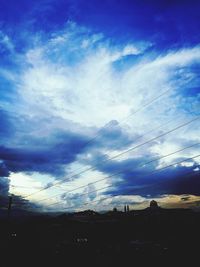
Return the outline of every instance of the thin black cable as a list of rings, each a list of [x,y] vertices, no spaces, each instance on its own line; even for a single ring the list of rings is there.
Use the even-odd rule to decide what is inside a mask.
[[[173,166],[177,164],[179,164],[188,160],[191,160],[192,159],[200,156],[200,154],[198,155],[197,155],[194,157],[189,158],[181,161],[179,162],[177,162],[173,164],[163,167],[165,168],[159,169],[160,170],[164,170],[162,169],[167,168]],[[87,202],[82,204],[81,207],[86,204],[90,204],[95,202],[102,201],[101,199],[99,200],[91,201],[87,201]],[[70,207],[63,209],[66,210],[76,208],[76,205],[74,205]],[[115,197],[116,195],[114,196],[110,196],[106,198],[106,199]],[[193,171],[194,174],[199,174],[200,172],[198,171],[199,172],[195,172]],[[106,188],[102,188],[97,190],[95,191],[99,191],[104,189]],[[46,206],[45,207],[45,208],[49,206],[48,205]],[[83,195],[79,195],[79,197],[81,196]],[[86,193],[82,194],[85,195],[85,194]],[[117,196],[119,196],[118,194]],[[61,203],[60,201],[59,203]]]
[[[159,157],[156,158],[150,161],[148,161],[144,163],[139,165],[138,167],[142,167],[147,165],[151,163],[167,157],[183,151],[189,148],[194,147],[200,144],[200,143],[196,143],[192,145],[191,145],[175,151],[163,156]],[[90,183],[90,185],[92,185],[102,181],[107,180],[107,179],[115,176],[122,173],[127,170],[122,170],[120,171],[115,173],[104,178],[98,180],[94,182]],[[79,189],[81,189],[89,186],[87,185],[89,184],[85,185],[84,185],[74,189],[68,191],[65,193],[70,193]],[[50,197],[40,200],[40,202],[42,202],[61,195],[64,193],[60,193],[55,195],[51,197]]]
[[[165,123],[161,124],[160,125],[155,127],[147,132],[141,135],[135,139],[134,138],[134,143],[143,137],[150,133],[163,127],[164,126],[168,125],[169,124],[173,121],[175,120],[173,119],[170,120]],[[79,167],[81,168],[78,168],[74,171],[69,174],[72,174],[76,171],[80,169],[83,169],[83,167]],[[55,185],[61,189],[59,190],[67,190],[61,187],[59,186],[61,185]],[[104,154],[104,157],[109,156],[109,153],[105,153],[107,154]],[[130,142],[130,141],[126,143],[125,142],[124,146],[128,145]],[[85,168],[84,170],[86,170]]]
[[[135,146],[114,156],[110,158],[108,158],[102,161],[104,163],[108,161],[112,160],[118,157],[131,151],[149,143],[156,140],[157,139],[164,136],[181,128],[199,119],[200,119],[200,116],[197,117],[172,129],[157,136],[149,140]],[[26,196],[23,196],[26,198],[31,196],[48,189],[53,187],[59,184],[61,184],[65,182],[66,181],[68,181],[69,177],[66,178],[61,181],[58,181],[58,182],[48,187],[44,188]],[[70,177],[71,178],[76,177],[76,176],[84,173],[90,170],[93,170],[97,168],[95,167],[89,167],[89,168],[84,170],[81,172],[75,174]]]
[[[158,96],[154,98],[148,102],[143,106],[134,112],[129,115],[129,116],[124,119],[119,123],[117,124],[119,125],[124,121],[131,116],[135,115],[137,113],[141,110],[145,108],[154,102],[154,101],[158,100],[158,99],[166,94],[171,90],[169,89],[167,90]],[[96,135],[96,136],[87,142],[86,145],[88,144],[95,139],[97,139],[95,138],[99,135]],[[108,122],[106,125],[106,126],[102,127],[98,132],[102,131],[103,129],[107,127],[107,124],[109,126]]]
[[[81,206],[81,207],[86,205],[95,203],[96,202],[100,202],[98,203],[99,205],[102,201],[112,198],[114,198],[121,195],[113,195],[111,196],[110,196],[103,198],[92,201],[88,201],[83,203]],[[189,172],[188,171],[186,175],[183,175],[183,177],[191,176],[195,175],[199,175],[200,173],[200,171],[193,171],[195,170]],[[74,205],[74,206],[63,209],[66,210],[70,210],[68,209],[76,208],[76,205]],[[104,189],[106,188],[101,188],[99,189],[95,191],[99,191]],[[41,209],[41,207],[34,207],[34,209]],[[200,165],[195,166],[198,167],[200,166]],[[151,186],[151,187],[155,185],[154,184],[152,185]],[[107,205],[109,204],[105,204],[103,206]],[[49,206],[45,206],[45,208],[47,207]],[[62,201],[58,202],[61,203],[61,202]]]
[[[121,195],[113,195],[102,199],[93,201],[91,202],[92,201],[87,201],[87,202],[82,204],[81,207],[92,203],[93,204],[95,202],[99,202],[97,201],[101,202],[108,199],[112,198],[113,200],[116,196],[117,197]],[[194,176],[195,175],[199,175],[200,173],[200,171],[196,172],[192,171],[191,173],[191,171],[189,172],[185,175],[183,175],[184,178],[189,176],[190,177]],[[101,205],[101,207],[106,206],[108,206],[108,204],[103,204],[105,205]],[[156,184],[151,185],[153,186]],[[98,204],[99,206],[99,203]]]
[[[156,173],[165,169],[173,166],[177,164],[179,164],[188,160],[190,160],[196,158],[200,156],[200,154],[198,155],[197,155],[193,157],[185,159],[169,165],[163,167],[155,170],[145,175],[137,175],[141,178],[142,176],[142,178],[150,176]],[[105,189],[113,186],[114,185],[110,185],[105,187],[104,187],[100,189],[94,190],[89,193],[92,193],[97,192],[97,191]],[[46,207],[54,205],[61,203],[61,201],[57,201],[59,202],[53,203],[46,205]],[[87,193],[89,192],[81,194],[80,193],[79,197],[82,196],[89,194]],[[118,183],[124,183],[124,181],[120,182]],[[125,169],[124,171],[126,171]],[[105,177],[104,179],[106,179]],[[129,170],[130,172],[130,169]]]
[[[122,122],[127,121],[127,119],[128,119],[142,110],[149,106],[154,102],[169,92],[172,89],[168,89],[158,96],[152,99],[141,107],[127,116],[118,123],[119,126]],[[90,144],[92,142],[98,137],[102,130],[103,130],[108,127],[109,127],[113,126],[109,124],[109,121],[105,126],[101,127],[97,132],[96,136],[94,137],[86,143],[86,145]]]

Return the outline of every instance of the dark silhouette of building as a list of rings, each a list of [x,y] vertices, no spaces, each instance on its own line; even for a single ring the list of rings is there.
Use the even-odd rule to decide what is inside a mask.
[[[153,199],[150,203],[150,208],[158,208],[158,203],[154,200]]]
[[[113,209],[113,212],[117,212],[117,208],[115,206]]]

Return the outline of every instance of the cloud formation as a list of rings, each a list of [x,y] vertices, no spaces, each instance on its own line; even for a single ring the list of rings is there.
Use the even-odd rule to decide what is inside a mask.
[[[152,138],[184,122],[196,117],[200,114],[199,103],[200,98],[198,73],[200,62],[200,46],[196,45],[162,51],[156,50],[156,45],[148,40],[129,40],[125,42],[114,43],[102,33],[69,21],[63,27],[48,34],[42,33],[35,35],[26,36],[30,41],[29,45],[25,46],[23,51],[17,51],[14,41],[1,31],[0,38],[0,44],[12,54],[12,62],[5,66],[4,70],[0,69],[2,85],[2,92],[0,96],[0,138],[0,174],[3,186],[9,190],[9,176],[12,181],[11,173],[19,174],[38,175],[38,179],[46,175],[42,183],[44,187],[56,180],[65,179],[78,185],[91,184],[87,188],[75,193],[64,203],[65,197],[57,188],[54,193],[59,191],[64,205],[75,201],[77,205],[83,201],[81,194],[87,192],[85,199],[94,200],[100,195],[93,192],[100,187],[91,185],[96,179],[102,176],[111,175],[119,171],[124,170],[122,174],[114,176],[110,179],[105,180],[104,186],[112,184],[114,189],[102,194],[107,195],[136,195],[142,198],[150,196],[161,196],[165,194],[179,195],[186,194],[199,195],[199,184],[197,176],[186,178],[181,178],[189,171],[194,171],[199,163],[199,158],[194,159],[189,166],[180,166],[171,168],[147,178],[138,178],[144,176],[160,167],[198,154],[198,148],[194,147],[172,157],[163,159],[141,168],[141,164],[150,159],[161,156],[189,145],[200,141],[199,136],[200,127],[198,122],[179,130],[174,134],[167,135],[147,145],[109,161],[108,159],[129,148]],[[83,175],[76,171],[77,167],[85,169],[90,168],[89,172]],[[153,100],[152,105],[146,105]],[[77,176],[72,175],[77,172]],[[156,99],[159,95],[163,96]]]

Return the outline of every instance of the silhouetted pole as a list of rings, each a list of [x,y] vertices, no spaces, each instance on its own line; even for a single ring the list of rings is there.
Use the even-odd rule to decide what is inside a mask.
[[[12,204],[12,196],[9,196],[8,210],[8,219],[10,219],[11,210]]]
[[[129,205],[127,205],[127,212],[129,212]]]
[[[126,211],[126,205],[124,205],[124,211],[126,214],[127,209]]]

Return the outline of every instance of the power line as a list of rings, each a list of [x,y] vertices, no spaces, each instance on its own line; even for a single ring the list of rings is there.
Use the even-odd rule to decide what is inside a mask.
[[[163,123],[153,128],[147,132],[141,135],[133,141],[135,142],[137,141],[148,134],[163,127],[164,126],[168,125],[169,124],[175,120],[173,119],[168,120],[166,123]],[[18,188],[33,189],[33,188],[38,189],[40,190],[46,188],[44,187],[30,187],[13,185],[9,185],[14,188]],[[56,184],[54,185],[60,189],[60,190],[64,190],[65,191],[66,189],[60,187],[60,185]],[[1,190],[0,194],[1,193],[3,193],[5,191],[9,191],[7,189]],[[81,168],[76,169],[76,171],[82,168],[84,167],[79,167]],[[105,154],[104,156],[109,156],[109,154]],[[126,143],[129,144],[129,142]],[[74,173],[73,171],[72,173]],[[42,199],[41,201],[43,201]]]
[[[128,118],[136,114],[142,110],[149,106],[154,102],[169,92],[171,89],[169,89],[163,92],[163,93],[156,97],[151,100],[137,110],[133,112],[124,119],[120,122],[122,122],[126,121]]]
[[[191,145],[175,151],[166,155],[159,157],[150,161],[145,162],[145,163],[139,165],[139,166],[141,165],[141,167],[145,166],[151,163],[159,160],[164,158],[175,154],[183,151],[189,148],[194,147],[200,144],[200,143],[196,143],[192,145]],[[90,185],[95,184],[102,181],[107,180],[107,179],[115,176],[122,173],[127,170],[122,170],[120,171],[115,173],[104,178],[98,180],[94,182],[90,183]],[[89,184],[78,187],[66,192],[66,193],[70,193],[75,191],[79,189],[82,189],[89,186],[87,185]],[[51,197],[50,197],[40,200],[40,202],[45,201],[58,196],[62,195],[64,193],[60,193],[55,195]]]
[[[97,202],[101,202],[105,200],[119,196],[120,195],[113,195],[111,196],[99,199],[93,201],[89,201],[85,202],[81,205],[81,207],[83,206]],[[184,177],[191,176],[195,175],[200,174],[200,171],[193,171],[195,170],[187,172],[185,175],[181,176]],[[63,209],[65,210],[72,209],[72,208],[76,208],[76,205]],[[98,189],[91,192],[96,192],[101,190],[106,189],[106,187],[105,187]],[[41,209],[41,207],[34,207],[34,209]],[[45,208],[51,206],[51,204],[47,205],[46,204]],[[189,160],[192,158],[187,158],[189,159],[185,159],[184,161]],[[60,201],[56,203],[54,204],[58,204],[62,202]],[[171,165],[172,166],[177,164],[179,163],[175,163]],[[80,195],[79,196],[79,197],[83,195],[85,195],[85,193]],[[196,165],[195,167],[199,167],[200,165]],[[199,157],[200,155],[198,155],[194,157]],[[150,186],[149,187],[155,186],[154,185],[154,184]],[[107,189],[108,188],[112,186],[108,186]],[[170,166],[166,166],[165,168],[168,167]],[[26,204],[28,203],[23,203]],[[182,160],[181,162],[183,162]]]
[[[94,204],[92,203],[100,202],[97,204],[99,204],[106,200],[111,199],[115,199],[113,198],[117,197],[121,195],[113,195],[103,198],[91,201],[87,201],[83,203],[82,204],[79,208],[85,206],[89,204]],[[184,177],[188,177],[188,176],[190,177],[195,175],[199,175],[200,173],[200,171],[193,171],[195,170],[187,172],[185,175],[181,176]],[[77,207],[75,206],[77,205],[74,205],[67,208],[64,208],[64,210],[69,210]],[[104,189],[106,188],[101,188],[99,189],[95,191],[99,191]],[[41,209],[41,207],[34,207],[34,209]],[[106,206],[109,204],[103,204],[105,205],[100,205],[102,206]],[[199,167],[200,165],[196,165],[196,167]],[[150,187],[154,186],[154,184],[150,186]],[[45,208],[47,207],[49,206],[45,206]],[[61,203],[61,202],[62,201],[58,202]],[[26,203],[25,203],[23,204],[28,204]]]
[[[189,158],[188,158],[178,162],[168,165],[162,168],[156,170],[154,173],[158,171],[161,171],[165,169],[173,166],[184,162],[188,160],[194,159],[195,158],[200,157],[200,154],[197,155],[193,157]],[[85,203],[90,204],[94,202],[101,201],[99,200],[95,200],[97,201],[92,201],[88,202],[87,200],[87,202],[82,204],[81,206],[87,204]],[[64,210],[73,209],[71,208],[76,208],[75,204],[74,206],[69,207],[64,209]],[[102,188],[92,191],[95,192],[105,189],[106,187]],[[147,176],[154,174],[152,173],[149,174],[144,176],[142,176],[142,178],[145,177],[149,177]],[[87,194],[85,192],[84,194],[80,194],[79,197]],[[46,206],[46,207],[51,206],[51,204],[47,205]],[[60,201],[58,201],[60,202],[55,204],[58,204],[62,202]],[[108,186],[107,188],[108,188],[112,186]],[[200,173],[199,171],[198,174]],[[112,195],[111,197],[113,197]]]
[[[175,120],[173,119],[170,120],[165,123],[160,124],[160,125],[153,128],[147,132],[141,135],[135,139],[134,138],[134,142],[138,141],[140,139],[150,133],[163,127],[164,126],[168,125],[169,124],[173,121]],[[78,169],[83,169],[83,167],[79,167],[81,168],[78,168],[74,171],[70,174],[72,174],[76,171],[80,170]],[[67,190],[63,188],[58,185],[54,185],[60,188],[62,190]],[[105,153],[107,154],[104,154],[104,157],[109,156],[109,153]],[[124,146],[128,145],[130,142],[130,141],[126,143],[125,142]],[[103,159],[102,163],[104,161]],[[93,168],[92,166],[91,168]],[[85,168],[84,170],[86,170]]]
[[[152,99],[143,106],[141,107],[137,110],[129,115],[120,122],[117,124],[119,125],[123,122],[127,120],[130,117],[134,115],[145,108],[150,105],[157,100],[166,94],[171,90],[169,89],[167,90],[158,96]],[[86,143],[85,145],[87,145],[97,138],[99,134],[101,131],[109,126],[109,127],[112,126],[107,123],[105,126],[101,127],[99,131],[98,131],[96,136],[87,142]],[[27,196],[25,197],[27,197],[31,196],[29,195]],[[44,190],[46,190],[45,188]]]
[[[4,188],[2,191],[0,188],[0,194],[2,194],[4,192],[9,192],[10,188],[19,188],[30,189],[34,189],[32,188],[36,189],[40,189],[38,190],[45,188],[43,187],[39,186],[41,187],[37,186],[33,187],[34,186],[27,186],[13,185],[9,185],[9,188]]]
[[[119,122],[118,121],[118,126],[123,122],[127,121],[128,119],[142,110],[149,106],[154,102],[158,100],[160,98],[161,98],[171,90],[172,89],[169,89],[163,92],[163,93],[152,99],[141,107],[127,116]],[[103,130],[109,127],[110,127],[114,126],[108,123],[111,123],[109,122],[105,124],[106,125],[102,127],[98,130],[96,135],[84,144],[84,148],[85,147],[89,144],[93,142],[98,137],[102,131]],[[78,168],[77,167],[76,171],[82,168],[82,167]],[[144,135],[140,136],[143,137],[143,136]],[[150,132],[152,131],[151,129]],[[138,139],[141,137],[137,138]],[[74,173],[73,171],[72,173]]]
[[[102,202],[103,201],[110,199],[115,199],[113,198],[121,196],[119,195],[113,195],[115,196],[111,196],[101,199],[100,201]],[[193,177],[191,176],[199,175],[200,173],[200,172],[194,173],[195,172],[191,173],[191,171],[188,176],[188,174],[183,176],[184,177],[188,177],[186,176]],[[89,204],[93,204],[94,202],[98,202],[99,200],[97,200],[95,201],[83,203],[84,204],[80,206],[82,207]],[[101,203],[101,207],[108,206],[109,204],[113,204],[111,203],[107,204],[103,204],[103,206]],[[121,204],[119,203],[117,206],[118,206]],[[131,203],[128,204],[131,205]],[[116,208],[116,203],[115,206]]]
[[[187,176],[191,177],[197,175],[199,175],[200,173],[200,171],[191,171],[193,172],[189,171],[191,172],[187,172],[187,174],[182,176],[182,178],[189,177]],[[115,196],[110,196],[104,199],[100,199],[103,201],[107,199],[108,199],[120,196],[121,195],[113,195]],[[87,202],[87,205],[92,203],[94,202],[92,201],[93,202],[89,201],[91,202]],[[152,187],[156,184],[154,183],[154,184],[150,186],[148,187]],[[129,189],[129,193],[133,190],[132,188],[130,191]],[[97,202],[100,200],[98,200],[94,201],[95,202]],[[106,204],[102,205],[105,206],[105,205]],[[200,165],[196,165],[199,166],[200,166]],[[83,204],[84,206],[84,203]]]
[[[171,164],[161,168],[155,170],[145,175],[142,175],[142,178],[147,177],[150,175],[151,175],[165,169],[175,165],[178,164],[179,164],[187,160],[195,158],[200,156],[200,154],[196,156],[194,156],[194,157],[182,160],[176,163]],[[172,155],[179,152],[180,152],[187,148],[183,148],[185,149],[182,149],[159,158],[145,163],[144,165],[146,165],[153,162]],[[90,185],[93,184],[97,183],[97,182],[105,180],[116,175],[117,174],[119,174],[119,172],[114,174],[113,174],[107,177],[97,181],[93,183],[90,183]],[[47,207],[52,205],[56,205],[56,204],[60,203],[60,201],[58,202],[49,204]],[[120,172],[121,173],[125,171],[130,171],[130,169],[126,169],[121,171]],[[111,185],[108,186],[103,188],[103,189],[105,189],[113,186]],[[89,192],[92,193],[98,191],[99,189]],[[65,193],[70,193],[76,190],[72,190]],[[80,195],[78,196],[80,196],[88,194],[89,193],[84,193]],[[44,200],[48,200],[52,198],[53,197],[46,199]],[[100,189],[101,191],[102,189],[102,188]],[[86,187],[88,186],[83,186]],[[199,142],[198,144],[200,144]],[[190,147],[192,147],[191,145]]]
[[[119,125],[123,122],[128,120],[128,119],[142,110],[149,106],[157,100],[162,97],[170,91],[172,89],[169,89],[165,91],[161,94],[152,99],[142,106],[135,111],[130,114],[123,119],[117,124]],[[103,130],[108,127],[113,126],[108,123],[106,125],[102,127],[98,130],[96,136],[91,139],[87,142],[86,143],[85,145],[87,145],[94,141],[99,135],[101,132]]]
[[[195,118],[182,124],[178,126],[153,138],[152,138],[149,140],[144,142],[137,145],[110,158],[106,158],[106,159],[101,162],[104,163],[119,157],[122,155],[123,155],[138,148],[151,142],[156,140],[157,139],[175,131],[199,119],[200,119],[200,116],[199,116]],[[68,180],[69,178],[69,177],[66,178],[61,181],[58,181],[58,182],[50,186],[37,191],[26,196],[23,196],[26,198],[31,196],[48,189],[53,187],[59,184],[61,184]],[[90,170],[93,170],[97,168],[95,167],[90,167],[80,172],[75,174],[70,177],[71,178],[76,177],[76,176],[84,173]]]
[[[35,187],[30,186],[26,186],[14,185],[10,185],[10,187],[17,188],[31,189],[35,188],[36,189],[41,189],[44,187],[38,186],[33,186]]]

